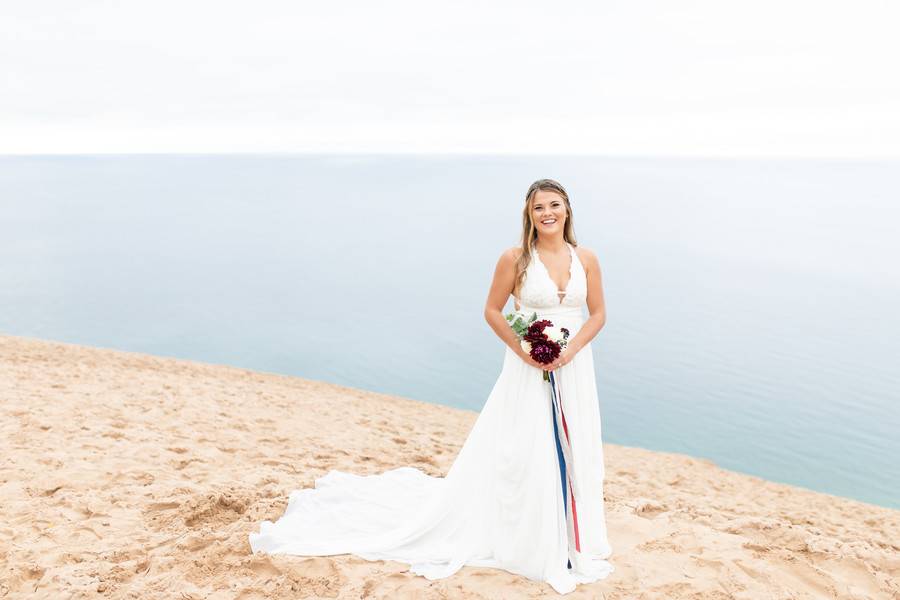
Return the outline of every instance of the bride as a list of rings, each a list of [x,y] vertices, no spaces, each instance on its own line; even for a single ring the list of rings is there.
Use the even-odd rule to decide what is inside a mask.
[[[291,491],[284,515],[275,522],[261,521],[259,532],[248,535],[252,551],[313,556],[351,553],[368,560],[392,560],[410,564],[410,571],[430,579],[449,577],[465,565],[500,568],[551,585],[558,593],[569,593],[579,584],[603,579],[612,572],[603,500],[604,461],[599,408],[590,342],[605,324],[605,310],[598,257],[588,249],[576,247],[571,205],[565,189],[556,181],[542,178],[531,185],[524,201],[522,246],[507,249],[498,260],[485,308],[485,319],[507,347],[501,372],[458,455],[445,477],[432,477],[413,467],[400,467],[380,474],[364,476],[333,470],[315,481],[315,487]],[[539,364],[524,350],[502,311],[512,294],[516,310],[528,316],[534,314],[572,332],[567,346],[551,364]],[[543,370],[548,371],[553,383],[545,382]]]

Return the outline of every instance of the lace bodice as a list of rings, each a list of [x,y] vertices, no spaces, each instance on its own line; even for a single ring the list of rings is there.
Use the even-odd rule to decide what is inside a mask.
[[[526,306],[532,308],[549,308],[562,306],[579,307],[586,302],[587,291],[586,276],[583,266],[573,246],[567,242],[571,258],[569,273],[570,278],[561,302],[558,290],[545,265],[540,259],[537,249],[532,244],[530,261],[526,269],[526,274],[517,299],[520,306]]]

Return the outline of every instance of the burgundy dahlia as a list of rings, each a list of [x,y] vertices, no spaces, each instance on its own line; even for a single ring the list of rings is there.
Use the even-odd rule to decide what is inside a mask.
[[[552,322],[548,320],[539,320],[531,324],[526,332],[522,337],[522,339],[532,344],[532,346],[547,342],[548,338],[543,331],[546,327],[552,325]]]
[[[537,342],[532,342],[532,345],[530,355],[536,361],[543,364],[548,364],[553,362],[561,354],[561,346],[552,340],[542,340]]]
[[[543,334],[543,330],[548,326],[552,326],[552,322],[549,320],[543,319],[545,320],[538,320],[534,322],[529,326],[528,333],[533,336],[540,336],[543,340],[547,337]]]
[[[521,338],[525,341],[529,342],[532,346],[536,344],[540,344],[549,340],[544,334],[538,334],[532,335],[531,333],[527,333]]]

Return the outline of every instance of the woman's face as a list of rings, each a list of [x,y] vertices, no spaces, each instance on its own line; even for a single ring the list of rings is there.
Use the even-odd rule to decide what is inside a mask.
[[[547,235],[552,235],[558,232],[564,231],[565,223],[567,216],[566,206],[562,197],[557,192],[540,190],[535,195],[533,199],[532,210],[532,220],[538,232]]]

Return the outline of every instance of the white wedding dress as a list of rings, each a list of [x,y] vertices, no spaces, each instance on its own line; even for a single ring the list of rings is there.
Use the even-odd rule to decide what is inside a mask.
[[[555,370],[568,429],[576,491],[579,552],[572,549],[567,521],[568,508],[555,435],[549,383],[543,380],[542,370],[527,364],[507,347],[501,372],[457,457],[445,477],[432,477],[413,467],[401,467],[368,477],[334,470],[315,481],[315,487],[292,491],[284,515],[275,522],[261,521],[259,532],[248,535],[252,551],[310,556],[352,553],[368,560],[393,560],[410,564],[412,572],[433,580],[450,576],[465,565],[500,568],[551,585],[558,593],[569,593],[579,584],[603,579],[612,572],[603,500],[604,458],[601,440],[601,423],[591,346],[587,343],[565,367]],[[584,321],[587,277],[572,245],[569,283],[562,300],[544,264],[534,248],[518,302],[521,312],[538,314],[575,335]]]

